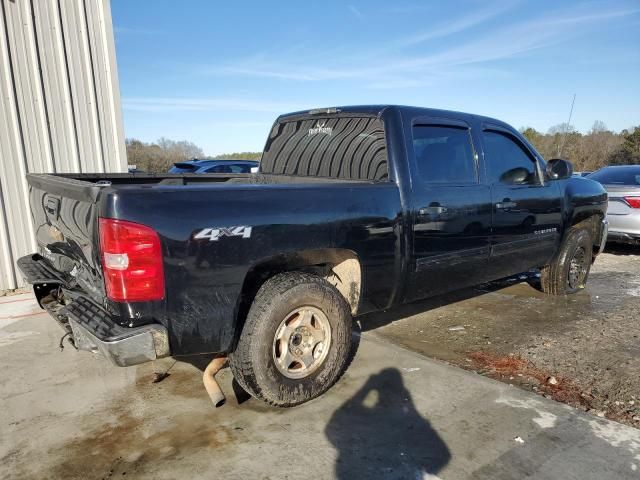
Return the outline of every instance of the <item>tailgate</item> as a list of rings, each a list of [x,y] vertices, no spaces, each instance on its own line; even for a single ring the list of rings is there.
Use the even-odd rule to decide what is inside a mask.
[[[30,206],[39,252],[62,277],[68,279],[68,288],[79,288],[101,304],[104,297],[104,286],[98,248],[97,215],[97,200],[103,187],[96,184],[56,175],[28,174],[27,178],[30,196]]]

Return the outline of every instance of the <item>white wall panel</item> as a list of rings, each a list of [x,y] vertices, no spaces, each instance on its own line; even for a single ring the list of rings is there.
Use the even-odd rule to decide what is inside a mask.
[[[0,0],[0,291],[23,285],[15,266],[16,259],[36,250],[28,205],[28,188],[24,178],[27,172],[110,172],[127,171],[113,32],[109,0]]]

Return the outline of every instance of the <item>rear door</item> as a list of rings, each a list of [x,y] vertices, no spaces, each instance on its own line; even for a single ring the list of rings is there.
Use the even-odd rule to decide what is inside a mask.
[[[558,182],[545,182],[542,173],[542,166],[534,153],[517,134],[499,125],[484,124],[481,132],[484,160],[488,182],[491,186],[492,218],[490,273],[494,279],[522,272],[548,263],[560,240],[562,221],[562,196]]]
[[[424,118],[414,121],[410,134],[411,141],[409,157],[412,174],[411,200],[413,221],[413,266],[407,291],[407,299],[412,300],[481,282],[485,278],[489,252],[489,239],[491,222],[490,189],[481,180],[478,158],[472,138],[470,125],[462,121],[443,118]]]

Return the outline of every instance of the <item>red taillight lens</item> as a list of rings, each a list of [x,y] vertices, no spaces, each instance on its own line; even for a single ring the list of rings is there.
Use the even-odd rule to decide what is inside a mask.
[[[640,196],[634,196],[630,197],[624,197],[625,201],[633,208],[640,208]]]
[[[125,302],[161,300],[164,296],[164,277],[161,246],[158,234],[150,227],[136,223],[120,220],[99,218],[99,230],[101,257],[107,295],[111,300]]]

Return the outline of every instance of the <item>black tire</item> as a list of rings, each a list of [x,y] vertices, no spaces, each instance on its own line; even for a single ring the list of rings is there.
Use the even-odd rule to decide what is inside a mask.
[[[327,391],[343,374],[349,362],[351,345],[352,319],[349,306],[340,293],[327,281],[317,276],[299,272],[289,272],[274,276],[261,286],[250,308],[235,351],[230,354],[230,366],[235,379],[249,394],[272,405],[280,407],[290,407],[309,401]],[[322,312],[330,326],[330,346],[323,361],[306,377],[293,379],[284,375],[276,364],[274,350],[274,339],[282,324],[291,312],[304,307],[312,307]]]
[[[550,264],[542,267],[540,281],[542,290],[547,294],[556,295],[573,294],[585,287],[592,262],[593,250],[593,241],[588,231],[584,229],[571,229],[562,244],[559,251]]]

